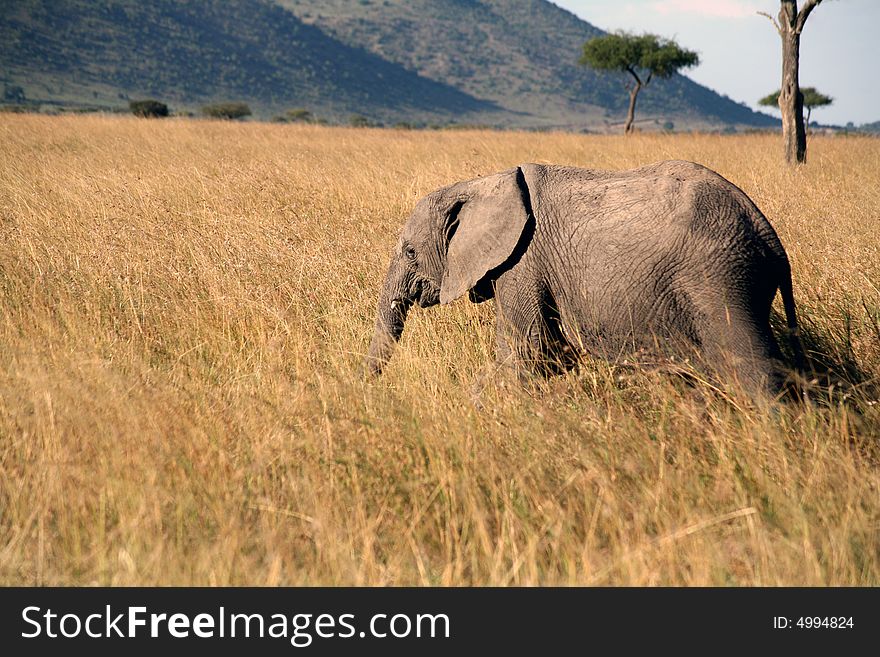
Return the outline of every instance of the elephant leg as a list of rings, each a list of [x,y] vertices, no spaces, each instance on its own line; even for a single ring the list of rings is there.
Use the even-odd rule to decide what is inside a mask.
[[[713,319],[706,328],[703,343],[714,346],[712,350],[717,353],[708,354],[713,362],[717,362],[726,379],[733,381],[741,390],[754,399],[770,397],[778,393],[784,381],[781,352],[767,322],[755,317],[750,313],[739,309],[726,307],[713,314]]]
[[[494,362],[487,364],[478,372],[471,389],[471,399],[478,410],[483,410],[484,391],[490,386],[508,387],[514,385],[521,388],[528,380],[530,376],[523,368],[521,363],[517,360],[513,351],[498,322],[496,326],[496,347],[495,351],[496,357]]]
[[[533,302],[523,302],[522,294],[503,293],[496,289],[496,317],[495,358],[494,362],[485,366],[478,374],[471,390],[472,400],[479,410],[483,408],[482,399],[485,389],[490,386],[528,389],[542,371],[541,364],[546,358],[541,337],[543,330],[544,319],[540,316],[540,306]]]
[[[538,355],[537,350],[541,347],[538,343],[530,339],[528,334],[505,319],[499,317],[496,327],[496,347],[494,368],[499,372],[503,372],[505,376],[522,384],[528,383],[538,372],[536,365]]]
[[[565,337],[559,311],[551,295],[545,291],[527,293],[520,292],[507,299],[499,293],[496,334],[496,366],[513,370],[520,383],[525,383],[536,377],[544,377],[565,372],[575,366],[577,357],[576,351]]]

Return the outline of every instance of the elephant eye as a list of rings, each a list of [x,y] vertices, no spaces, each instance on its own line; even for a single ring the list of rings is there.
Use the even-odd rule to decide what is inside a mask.
[[[404,253],[406,257],[410,260],[415,260],[416,256],[415,249],[411,245],[407,245],[404,249]]]

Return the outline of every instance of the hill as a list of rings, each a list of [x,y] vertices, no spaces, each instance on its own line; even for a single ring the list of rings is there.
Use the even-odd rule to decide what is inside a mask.
[[[518,121],[583,126],[585,119],[591,124],[622,121],[628,99],[620,84],[627,80],[621,75],[596,72],[577,64],[583,42],[605,33],[570,12],[544,0],[275,0],[308,23],[316,24],[346,43],[355,44],[435,80],[441,80],[475,96],[492,100],[521,116]],[[767,127],[778,125],[778,121],[718,94],[679,74],[668,80],[656,80],[639,98],[640,116],[700,124],[736,124]]]
[[[292,107],[303,107],[336,122],[356,112],[384,122],[479,123],[517,127],[608,128],[621,120],[626,101],[619,76],[595,72],[576,64],[582,42],[603,32],[545,0],[539,0],[209,0],[141,2],[137,0],[21,0],[5,11],[0,26],[0,59],[7,96],[35,101],[121,106],[130,98],[153,96],[186,110],[211,101],[242,100],[249,102],[258,116],[266,118]],[[773,126],[777,119],[754,112],[680,75],[653,83],[640,98],[640,119],[655,124],[673,121],[677,127]]]
[[[117,105],[129,97],[154,96],[187,108],[218,100],[238,99],[250,102],[262,116],[293,106],[310,106],[331,117],[342,118],[355,111],[384,119],[402,119],[413,114],[438,120],[452,115],[473,112],[492,113],[492,105],[442,83],[428,79],[362,49],[339,42],[313,26],[306,25],[282,7],[259,0],[232,2],[209,0],[182,3],[171,0],[144,2],[132,0],[28,0],[5,12],[0,28],[0,57],[8,86],[22,87],[26,98]]]

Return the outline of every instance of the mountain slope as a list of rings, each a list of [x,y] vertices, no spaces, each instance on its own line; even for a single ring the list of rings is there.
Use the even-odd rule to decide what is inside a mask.
[[[442,119],[452,114],[492,111],[493,107],[443,83],[429,80],[364,50],[337,41],[315,27],[306,25],[285,9],[263,0],[177,2],[173,0],[20,0],[4,10],[0,31],[0,59],[7,83],[22,86],[29,98],[43,98],[114,101],[126,96],[153,96],[183,105],[228,99],[248,100],[265,113],[293,106],[309,106],[338,117],[357,111],[379,117],[403,119],[413,113]]]
[[[120,106],[130,97],[156,97],[179,109],[194,109],[207,102],[243,99],[264,119],[291,107],[304,107],[325,118],[339,121],[356,112],[383,121],[484,123],[503,126],[607,129],[622,120],[627,99],[624,76],[593,71],[576,63],[584,41],[603,32],[544,0],[153,0],[0,0],[0,74],[5,96],[18,99],[20,86],[29,100]],[[681,76],[652,83],[639,98],[639,119],[657,124],[673,121],[677,127],[772,126],[778,120],[755,112]]]
[[[545,122],[582,125],[585,118],[620,121],[627,102],[624,75],[599,73],[576,64],[584,41],[604,33],[571,13],[543,0],[274,0],[310,24],[317,25],[347,43],[358,45],[430,78],[444,81],[475,96],[492,100],[510,110],[545,118]],[[669,80],[655,80],[638,99],[641,116],[760,126],[776,125],[778,121],[722,96],[679,74]]]

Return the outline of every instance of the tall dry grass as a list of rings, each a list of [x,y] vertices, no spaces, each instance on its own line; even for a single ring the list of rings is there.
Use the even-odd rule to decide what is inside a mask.
[[[3,116],[0,134],[0,584],[484,584],[867,585],[880,583],[880,413],[875,384],[880,374],[880,140],[813,138],[807,167],[782,168],[779,139],[769,136],[638,136],[633,138],[490,132],[414,132],[94,117]],[[655,373],[626,375],[606,363],[591,363],[535,392],[489,390],[482,413],[469,402],[470,383],[491,356],[492,308],[466,303],[414,313],[388,374],[375,383],[362,380],[360,365],[370,334],[377,290],[401,222],[418,197],[443,184],[531,161],[622,169],[666,158],[689,158],[714,168],[742,187],[772,220],[792,258],[796,295],[814,354],[851,381],[842,391],[815,392],[813,405],[736,409],[721,396]]]

